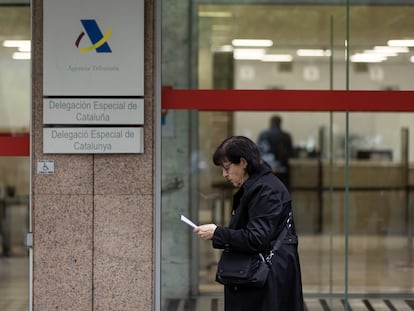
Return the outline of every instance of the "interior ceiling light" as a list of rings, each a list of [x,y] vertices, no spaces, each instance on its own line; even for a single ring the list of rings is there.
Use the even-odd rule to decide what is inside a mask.
[[[386,52],[403,53],[407,53],[409,52],[409,48],[405,46],[375,46],[374,49],[374,51],[378,51],[381,52],[385,51]]]
[[[31,58],[31,54],[26,52],[15,52],[12,54],[12,58],[15,60],[29,60]]]
[[[22,46],[17,48],[19,52],[31,52],[31,47],[29,46]]]
[[[393,57],[398,55],[397,53],[390,50],[377,50],[373,49],[371,50],[364,50],[364,54],[375,54],[382,55],[388,57]]]
[[[223,46],[219,46],[215,51],[222,52],[232,52],[233,50],[233,46],[229,45],[221,45]]]
[[[265,54],[261,59],[261,61],[266,62],[292,62],[293,58],[290,54]]]
[[[378,63],[386,60],[386,57],[383,55],[376,53],[369,54],[367,53],[358,53],[351,56],[351,62],[355,62],[374,63]]]
[[[3,42],[3,46],[6,47],[18,48],[27,49],[25,50],[29,49],[30,51],[30,40],[4,40]]]
[[[273,45],[273,41],[272,40],[262,39],[236,39],[232,40],[232,45],[235,46],[254,47],[269,47]]]
[[[201,17],[205,17],[222,18],[230,18],[234,15],[230,12],[216,11],[200,11],[199,13],[198,11],[198,16]]]
[[[331,52],[329,49],[323,50],[325,49],[298,49],[296,52],[297,55],[303,57],[324,57],[331,56]]]
[[[390,40],[387,42],[388,46],[392,46],[409,47],[414,47],[414,40],[410,39],[411,40]]]
[[[261,60],[264,55],[265,55],[265,50],[263,49],[235,49],[234,52],[234,59],[239,60]]]

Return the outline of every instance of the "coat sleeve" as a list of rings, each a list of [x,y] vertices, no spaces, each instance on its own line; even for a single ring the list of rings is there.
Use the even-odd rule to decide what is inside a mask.
[[[281,227],[284,223],[284,207],[281,192],[269,185],[263,184],[258,184],[247,192],[235,211],[235,215],[231,216],[236,219],[229,228],[223,227],[217,227],[212,240],[213,248],[229,248],[237,251],[250,253],[267,250],[271,240],[275,238]]]

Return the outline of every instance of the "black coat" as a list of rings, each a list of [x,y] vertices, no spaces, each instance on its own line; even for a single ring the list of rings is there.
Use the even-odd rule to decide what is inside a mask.
[[[267,166],[263,165],[257,174],[252,174],[235,194],[233,200],[232,218],[228,228],[219,226],[215,231],[212,242],[214,248],[222,249],[227,248],[241,252],[265,252],[269,250],[271,242],[275,239],[284,226],[288,225],[288,232],[282,244],[272,260],[272,267],[266,285],[262,288],[252,288],[229,286],[225,286],[225,311],[303,311],[303,301],[300,264],[297,250],[298,242],[293,221],[290,195],[283,183],[275,176]]]

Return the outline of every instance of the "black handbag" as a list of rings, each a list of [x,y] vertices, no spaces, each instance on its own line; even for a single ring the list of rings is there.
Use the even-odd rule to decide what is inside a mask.
[[[265,285],[271,266],[271,260],[275,252],[279,247],[287,232],[287,227],[285,226],[274,243],[272,249],[266,258],[260,253],[251,254],[249,253],[235,252],[228,249],[223,250],[217,268],[216,277],[216,281],[224,285],[252,287],[262,287]]]
[[[218,264],[216,276],[216,281],[222,284],[227,285],[261,287],[265,285],[270,269],[269,262],[264,258],[262,254],[252,254],[236,252],[233,252],[229,250],[224,250]]]

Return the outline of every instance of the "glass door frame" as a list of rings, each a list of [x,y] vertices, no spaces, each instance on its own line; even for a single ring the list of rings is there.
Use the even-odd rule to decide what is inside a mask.
[[[31,141],[30,133],[0,133],[0,157],[30,157]],[[29,295],[28,300],[29,310],[32,310],[33,290],[32,292],[33,268],[33,260],[32,237],[32,206],[31,202],[32,198],[31,193],[31,181],[28,189],[30,189],[29,198],[29,208],[28,231],[25,237],[25,245],[28,249],[29,271],[29,282],[28,286],[29,288],[28,293]],[[30,160],[30,177],[32,169]]]
[[[166,87],[161,89],[161,110],[170,110],[209,111],[273,111],[300,112],[344,112],[346,116],[346,127],[349,131],[349,112],[414,112],[414,91],[357,91],[347,90],[343,91],[307,90],[294,91],[284,90],[205,90],[175,89]],[[347,225],[349,220],[349,198],[350,194],[349,185],[349,155],[346,151],[345,178],[345,213],[344,217],[345,227],[345,242],[344,299],[348,301],[348,242],[349,230]],[[345,146],[349,144],[348,139]]]

